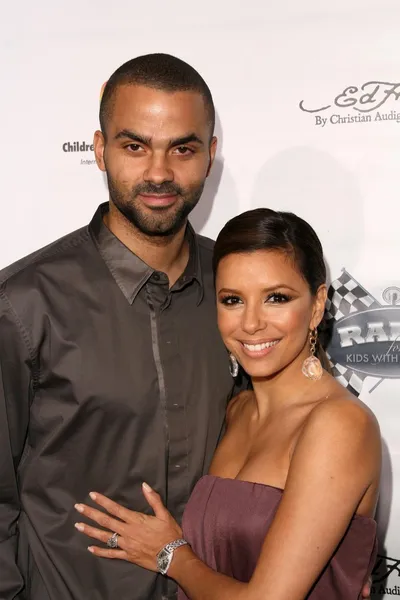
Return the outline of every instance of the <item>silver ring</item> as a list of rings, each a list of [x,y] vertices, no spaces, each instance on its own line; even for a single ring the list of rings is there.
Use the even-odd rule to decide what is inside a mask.
[[[107,540],[106,544],[108,548],[114,549],[118,548],[118,533],[113,533],[111,537]]]

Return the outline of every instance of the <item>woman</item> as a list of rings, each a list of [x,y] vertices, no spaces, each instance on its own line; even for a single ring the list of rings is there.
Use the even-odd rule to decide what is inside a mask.
[[[228,222],[218,237],[214,253],[219,330],[230,355],[232,375],[238,375],[238,364],[251,376],[252,390],[240,394],[229,405],[226,417],[226,432],[216,452],[209,473],[198,482],[187,505],[183,521],[183,532],[162,504],[158,494],[143,483],[143,491],[156,516],[142,515],[125,509],[99,494],[91,495],[112,517],[83,505],[77,505],[78,510],[104,527],[106,532],[78,522],[77,528],[91,537],[119,549],[88,548],[98,556],[128,560],[150,569],[166,572],[181,586],[180,598],[231,600],[300,600],[307,597],[314,600],[359,599],[363,584],[371,573],[376,551],[376,525],[373,519],[378,496],[381,460],[380,434],[376,420],[367,407],[342,387],[321,365],[323,354],[317,338],[326,300],[326,274],[321,244],[312,228],[303,220],[292,214],[260,209],[244,213]]]

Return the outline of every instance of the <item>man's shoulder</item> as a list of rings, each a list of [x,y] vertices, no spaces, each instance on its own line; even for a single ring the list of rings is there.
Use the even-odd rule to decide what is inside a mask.
[[[37,273],[41,266],[47,263],[62,263],[66,258],[70,258],[72,254],[76,253],[77,249],[90,238],[89,228],[85,226],[74,231],[66,235],[22,258],[0,270],[0,286],[4,287],[16,282],[27,279],[31,279],[30,275]]]
[[[210,238],[203,236],[199,234],[196,234],[197,241],[200,248],[211,253],[213,252],[215,241]]]
[[[203,274],[203,278],[208,275],[212,277],[213,269],[212,265],[213,251],[215,243],[212,239],[206,237],[199,234],[196,234],[197,243],[199,260],[201,268]]]

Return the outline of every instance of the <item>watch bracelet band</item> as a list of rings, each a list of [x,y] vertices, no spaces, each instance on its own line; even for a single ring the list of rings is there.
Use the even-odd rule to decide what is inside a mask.
[[[173,541],[164,546],[163,549],[164,550],[170,553],[171,552],[183,545],[189,545],[187,541],[181,538]]]

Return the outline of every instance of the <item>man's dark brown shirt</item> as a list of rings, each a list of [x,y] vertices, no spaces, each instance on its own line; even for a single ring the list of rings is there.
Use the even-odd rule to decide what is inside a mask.
[[[0,272],[0,600],[157,600],[174,597],[174,586],[161,576],[123,561],[98,559],[86,551],[90,541],[73,527],[79,516],[74,509],[75,502],[91,503],[88,492],[96,490],[135,510],[150,512],[140,489],[145,480],[160,493],[169,510],[179,521],[194,484],[207,470],[221,431],[226,405],[232,393],[232,380],[228,368],[228,358],[217,329],[211,258],[213,242],[186,228],[191,253],[186,270],[170,290],[166,274],[153,270],[129,250],[104,226],[103,215],[106,205],[100,206],[90,225],[71,234]]]

